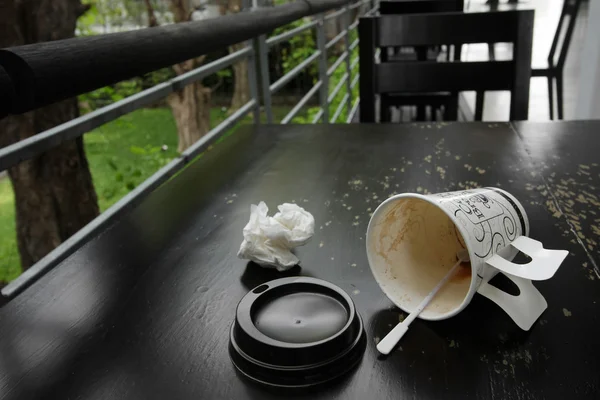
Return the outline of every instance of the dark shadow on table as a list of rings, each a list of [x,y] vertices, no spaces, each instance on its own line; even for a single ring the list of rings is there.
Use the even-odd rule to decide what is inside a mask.
[[[456,316],[443,321],[431,321],[415,320],[396,348],[387,356],[378,355],[376,363],[381,363],[380,367],[389,377],[400,376],[411,384],[421,388],[421,398],[443,398],[440,384],[445,383],[446,390],[468,393],[472,389],[470,381],[463,378],[468,376],[475,380],[488,381],[490,370],[508,376],[514,367],[530,362],[530,355],[522,350],[529,339],[529,332],[522,331],[500,308],[481,296],[476,296],[468,307]],[[381,339],[399,322],[401,315],[407,316],[396,308],[380,310],[375,313],[368,324],[370,337]]]
[[[427,321],[418,319],[412,323],[399,345],[405,347],[402,343],[407,343],[425,350],[433,344],[442,348],[446,351],[455,346],[468,349],[472,356],[481,356],[499,348],[509,351],[522,345],[528,340],[530,331],[523,331],[496,305],[482,296],[476,295],[466,309],[455,316],[443,321]],[[401,316],[405,317],[408,315],[396,307],[376,312],[371,319],[369,326],[371,330],[370,334],[381,339],[400,321]]]
[[[292,388],[265,386],[250,380],[237,370],[235,371],[238,378],[243,381],[246,386],[248,398],[262,400],[268,398],[292,398],[301,397],[306,398],[307,395],[319,395],[320,398],[329,398],[328,394],[331,393],[331,397],[334,397],[334,394],[339,392],[356,373],[360,362],[345,374],[329,381],[310,387],[296,388]]]
[[[248,291],[262,284],[277,279],[298,276],[312,277],[312,275],[303,272],[301,267],[297,265],[286,271],[280,272],[273,268],[265,268],[251,261],[247,263],[246,267],[240,279],[241,282]]]

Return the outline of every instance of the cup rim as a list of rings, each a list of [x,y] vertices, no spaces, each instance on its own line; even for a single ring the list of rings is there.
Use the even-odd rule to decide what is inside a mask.
[[[428,196],[417,193],[402,193],[390,197],[381,203],[374,212],[369,222],[365,239],[367,256],[370,269],[378,285],[388,299],[405,312],[410,313],[411,311],[404,309],[396,300],[392,298],[384,288],[373,266],[374,264],[369,246],[369,239],[372,235],[373,223],[378,215],[388,204],[402,198],[414,198],[425,201],[433,205],[445,213],[450,219],[458,230],[466,244],[468,253],[471,260],[477,260],[472,256],[474,255],[469,247],[467,242],[464,238],[468,237],[463,227],[455,223],[453,216],[436,202]],[[469,304],[475,293],[477,288],[477,274],[472,264],[471,273],[471,280],[469,289],[460,306],[449,312],[435,316],[427,316],[419,315],[420,319],[435,321],[451,318],[463,310]]]

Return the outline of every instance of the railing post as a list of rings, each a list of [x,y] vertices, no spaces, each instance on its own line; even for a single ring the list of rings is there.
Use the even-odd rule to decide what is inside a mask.
[[[270,78],[268,54],[269,54],[269,48],[266,42],[266,35],[263,34],[253,39],[254,56],[256,60],[255,67],[255,72],[258,75],[255,81],[258,87],[258,83],[260,80],[262,99],[266,117],[266,123],[271,124],[274,122],[272,110],[272,98],[270,88]],[[252,4],[254,10],[266,5],[264,0],[249,0]],[[258,116],[260,120],[260,106],[258,106]]]
[[[347,54],[346,61],[346,70],[347,76],[346,87],[348,95],[347,106],[347,115],[350,115],[351,110],[353,101],[352,94],[352,89],[351,84],[352,80],[351,61],[351,56],[352,54],[350,50],[351,41],[349,28],[351,24],[351,11],[349,6],[345,6],[346,11],[343,18],[345,22],[345,28],[346,32],[344,40],[345,40],[345,49]]]
[[[256,103],[253,109],[253,118],[255,124],[260,124],[260,101],[258,93],[258,73],[257,75],[258,59],[256,49],[252,40],[246,42],[247,46],[252,47],[252,52],[248,58],[248,75],[250,96]],[[243,0],[243,9],[247,10],[258,7],[251,0]]]
[[[319,79],[321,80],[322,84],[320,91],[320,104],[323,111],[322,116],[322,123],[329,123],[329,105],[328,101],[329,81],[327,73],[328,67],[326,43],[324,24],[324,14],[318,15],[319,21],[316,29],[317,37],[317,47],[320,52],[319,61]]]
[[[256,71],[258,66],[257,61],[256,49],[257,48],[253,47],[251,55],[249,56],[248,65],[248,72],[249,86],[250,96],[256,103],[253,109],[253,118],[255,124],[260,124],[260,101],[258,93],[258,76]],[[248,40],[248,46],[253,46],[253,42]]]
[[[260,75],[261,89],[266,118],[268,124],[273,124],[272,101],[270,87],[270,78],[268,58],[268,47],[266,43],[266,35],[260,35],[258,38],[254,39],[254,49],[258,59],[258,63],[260,67]]]

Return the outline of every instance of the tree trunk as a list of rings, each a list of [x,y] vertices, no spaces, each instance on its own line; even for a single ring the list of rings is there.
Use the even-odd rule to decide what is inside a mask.
[[[155,14],[154,9],[151,3],[151,0],[144,0],[147,12],[148,22],[149,27],[154,27],[158,26],[158,23]]]
[[[178,130],[178,149],[181,153],[206,134],[210,129],[210,122],[211,90],[203,86],[201,82],[195,82],[172,94],[166,99],[171,108]],[[191,19],[192,13],[189,0],[171,0],[171,9],[176,23],[186,22]],[[201,65],[205,56],[187,61],[173,66],[174,71],[179,75],[188,72]],[[149,16],[153,15],[153,11],[148,8]]]
[[[248,68],[248,59],[244,59],[233,65],[234,77],[234,91],[231,103],[231,110],[232,112],[240,108],[250,100]],[[243,42],[242,44],[237,44],[229,47],[229,52],[232,53],[242,49],[246,46]]]
[[[248,59],[244,59],[233,65],[234,79],[234,92],[232,98],[230,111],[232,112],[238,109],[248,102],[250,98],[249,90]],[[220,9],[222,14],[237,13],[241,11],[242,7],[242,0],[227,0],[222,3]],[[229,47],[229,53],[233,53],[242,49],[247,45],[244,43],[240,43]]]
[[[202,83],[197,81],[170,95],[166,100],[171,108],[176,124],[178,131],[178,151],[183,152],[189,147],[205,135],[210,129],[210,116],[211,90],[203,86]],[[188,72],[200,65],[204,57],[197,59],[189,60],[183,63],[177,64],[173,68],[178,75]]]
[[[80,138],[65,143],[35,158],[21,163],[9,169],[8,173],[15,193],[17,240],[23,270],[29,267],[93,219],[99,212],[96,195],[83,146],[83,142]],[[88,9],[77,0],[1,0],[0,5],[0,48],[32,43],[74,37],[76,19]],[[3,147],[36,134],[77,117],[79,113],[76,99],[69,99],[22,115],[8,117],[0,121],[0,145]]]
[[[342,22],[344,17],[339,17],[325,22],[324,26],[325,38],[326,42],[333,40],[336,36],[340,34],[343,29]],[[329,55],[338,56],[342,54],[344,50],[344,40],[342,40],[337,42],[333,49],[329,51]],[[333,13],[338,11],[334,10],[327,13],[328,14]]]
[[[210,130],[210,104],[211,94],[210,89],[203,87],[200,83],[196,83],[188,85],[181,90],[170,95],[167,100],[171,108],[178,130],[179,140],[178,147],[178,151],[182,152],[192,145]]]

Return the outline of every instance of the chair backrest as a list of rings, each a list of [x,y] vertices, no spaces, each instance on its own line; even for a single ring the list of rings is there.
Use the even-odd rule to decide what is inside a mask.
[[[464,0],[381,0],[379,3],[379,11],[380,15],[408,14],[423,13],[454,12],[458,12],[464,10]]]
[[[380,0],[378,9],[379,15],[417,14],[428,13],[459,12],[464,11],[464,0]],[[417,60],[425,60],[427,56],[427,47],[416,47]],[[388,61],[387,51],[383,51],[382,57],[384,61]],[[458,56],[455,52],[455,57],[460,58],[460,44],[458,48]],[[448,48],[447,58],[451,56]]]
[[[529,84],[531,73],[531,60],[534,12],[530,10],[518,11],[475,13],[450,13],[372,16],[361,18],[359,23],[360,89],[360,120],[366,122],[375,122],[375,94],[409,92],[464,91],[511,90],[510,120],[526,120],[528,116]],[[511,61],[467,62],[445,62],[375,63],[375,50],[380,47],[401,46],[429,46],[447,43],[493,43],[508,42],[513,43],[513,57]]]
[[[548,57],[548,66],[560,69],[564,67],[576,21],[581,2],[581,0],[564,0],[563,6],[561,14]],[[558,60],[556,56],[563,25],[568,16],[568,22],[566,25],[565,33],[558,52]]]

